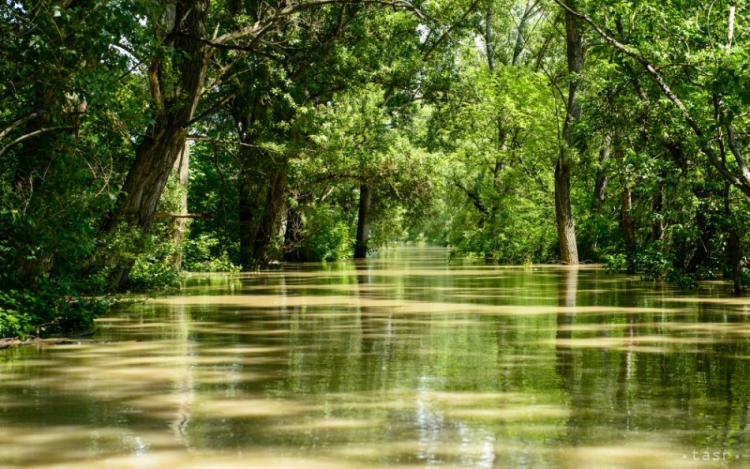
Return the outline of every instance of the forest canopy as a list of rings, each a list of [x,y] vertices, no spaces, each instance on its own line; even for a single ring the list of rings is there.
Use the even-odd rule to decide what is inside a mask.
[[[451,246],[453,255],[511,264],[601,262],[612,270],[691,285],[699,279],[727,279],[738,293],[750,280],[745,251],[750,241],[750,173],[745,158],[750,139],[749,6],[731,1],[450,0],[286,0],[282,1],[238,0],[18,0],[0,5],[0,338],[87,329],[112,292],[160,287],[174,283],[182,271],[254,271],[278,263],[361,258],[395,240]]]

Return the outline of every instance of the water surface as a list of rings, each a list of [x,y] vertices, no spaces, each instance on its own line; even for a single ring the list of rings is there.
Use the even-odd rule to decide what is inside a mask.
[[[667,286],[611,275],[596,267],[536,266],[532,268],[485,266],[447,259],[446,249],[400,246],[367,261],[288,266],[282,271],[255,274],[192,276],[178,294],[118,309],[99,321],[95,340],[67,345],[16,348],[0,351],[0,468],[383,468],[645,468],[750,467],[749,424],[750,378],[750,298],[733,298],[722,284],[707,284],[688,294]]]

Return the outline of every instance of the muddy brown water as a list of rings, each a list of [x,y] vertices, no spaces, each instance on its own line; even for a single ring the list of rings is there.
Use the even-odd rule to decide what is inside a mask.
[[[0,351],[0,468],[588,468],[750,467],[750,298],[733,298],[722,283],[705,284],[692,293],[607,273],[598,267],[496,267],[449,260],[445,248],[398,246],[366,261],[287,266],[283,271],[236,275],[202,275],[189,278],[179,294],[117,309],[98,322],[97,343],[15,348]]]

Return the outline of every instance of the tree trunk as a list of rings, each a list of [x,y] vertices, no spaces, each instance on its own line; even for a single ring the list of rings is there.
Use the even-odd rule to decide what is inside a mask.
[[[159,73],[160,63],[156,58],[148,75],[161,75],[152,79],[152,92],[157,110],[154,119],[155,123],[147,130],[144,140],[136,151],[136,157],[123,186],[117,208],[105,224],[105,229],[112,229],[120,220],[144,230],[149,228],[164,187],[185,143],[189,125],[199,101],[211,52],[199,39],[206,36],[205,27],[210,0],[186,0],[176,4],[176,17],[181,19],[172,34],[179,32],[173,42],[173,49],[186,57],[175,67],[176,77],[167,77],[168,72]],[[176,90],[171,96],[162,96],[162,90],[168,88]],[[166,83],[171,78],[177,82],[171,85]]]
[[[568,71],[570,81],[566,116],[563,128],[563,141],[561,145],[555,172],[555,200],[557,228],[560,244],[560,255],[563,262],[570,265],[579,264],[578,253],[572,209],[570,190],[571,171],[570,166],[570,154],[572,146],[572,127],[581,116],[581,107],[577,96],[581,71],[583,63],[582,32],[580,22],[576,16],[566,11],[565,15]],[[570,7],[575,9],[575,1],[567,1]]]
[[[366,258],[367,252],[367,246],[369,234],[368,220],[371,203],[372,187],[363,183],[360,187],[359,213],[358,220],[354,256],[355,259],[362,259]]]
[[[622,134],[622,130],[619,128],[615,130],[614,139],[614,155],[619,167],[621,190],[620,225],[624,238],[628,272],[631,273],[634,271],[634,255],[636,246],[635,231],[635,225],[632,210],[632,192],[626,172],[626,167],[624,159],[624,152]]]
[[[536,3],[531,0],[527,0],[527,3],[524,12],[519,21],[513,53],[511,61],[511,65],[516,65],[520,57],[527,39],[526,36],[526,28],[528,21],[531,17]]]
[[[628,272],[633,274],[634,268],[634,257],[636,245],[634,223],[632,212],[632,193],[629,187],[624,186],[621,195],[621,202],[620,225],[624,235],[626,255],[628,266]]]
[[[716,225],[710,220],[708,212],[712,195],[712,188],[700,187],[694,191],[695,196],[699,201],[696,211],[695,225],[699,233],[698,241],[694,252],[686,269],[687,273],[696,273],[702,265],[709,261],[713,253],[711,249],[712,244],[711,242],[716,233]]]
[[[663,216],[664,200],[665,182],[660,182],[652,200],[653,221],[652,226],[652,232],[651,237],[653,241],[658,241],[662,239],[664,234],[664,225]],[[665,172],[660,171],[659,176],[663,181],[667,176]]]
[[[733,228],[730,231],[727,246],[729,253],[729,258],[731,266],[731,270],[734,294],[739,294],[741,291],[741,274],[742,248],[739,234],[737,230]]]
[[[260,268],[267,267],[271,260],[269,256],[269,249],[273,240],[278,233],[278,224],[284,203],[284,199],[286,192],[287,174],[285,162],[272,173],[272,178],[268,187],[265,203],[255,239],[253,254],[254,262],[256,268]]]
[[[204,83],[211,50],[199,40],[206,37],[206,24],[210,0],[186,0],[176,3],[175,22],[165,40],[182,60],[174,66],[174,72],[170,73],[162,64],[162,59],[154,58],[149,69],[149,80],[155,111],[152,124],[147,130],[143,141],[137,149],[135,159],[123,184],[117,206],[102,226],[104,231],[110,231],[121,222],[145,231],[150,227],[161,195],[176,161],[184,147],[189,125],[197,107]],[[119,289],[125,289],[132,264],[126,261],[113,271],[111,282]],[[169,95],[163,95],[167,90],[171,90]]]
[[[189,214],[188,205],[189,167],[190,147],[189,142],[185,142],[180,158],[177,160],[175,168],[180,183],[181,191],[178,212],[179,214]],[[172,257],[172,264],[180,271],[183,259],[183,249],[184,239],[187,228],[187,218],[174,218],[172,222],[173,224],[172,232],[175,252]]]
[[[608,133],[603,137],[599,155],[599,168],[598,168],[595,182],[593,198],[593,211],[597,213],[601,211],[606,198],[606,188],[608,184],[608,177],[604,166],[609,159],[611,150],[611,139]]]
[[[484,37],[486,57],[488,62],[489,71],[494,71],[495,67],[494,35],[493,32],[493,16],[492,5],[489,1],[485,14],[484,25]]]
[[[265,202],[265,195],[261,190],[260,184],[256,175],[251,175],[246,171],[242,171],[239,183],[239,230],[240,252],[240,262],[243,270],[252,270],[256,268],[255,256],[254,254],[257,235],[260,223],[262,209]],[[243,164],[247,164],[247,160],[243,159]]]

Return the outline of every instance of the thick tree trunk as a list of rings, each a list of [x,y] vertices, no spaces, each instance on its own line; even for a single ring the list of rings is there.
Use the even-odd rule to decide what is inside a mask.
[[[566,116],[563,128],[563,137],[555,172],[555,200],[557,228],[560,244],[560,255],[563,262],[570,265],[579,264],[578,253],[572,209],[570,190],[571,171],[570,166],[570,154],[572,146],[572,127],[581,116],[581,107],[577,96],[581,71],[583,64],[582,31],[580,22],[576,16],[566,11],[565,17],[566,27],[567,57],[569,77],[570,81]],[[571,8],[575,8],[575,2],[569,0],[568,4]]]
[[[181,187],[180,202],[178,213],[185,214],[189,214],[188,205],[189,167],[190,151],[190,145],[185,142],[180,158],[176,161],[175,169]],[[175,245],[175,251],[172,257],[172,263],[178,270],[182,268],[184,236],[187,230],[188,218],[174,218],[172,227],[173,241]]]
[[[206,24],[210,0],[186,0],[176,4],[174,28],[170,28],[166,41],[181,59],[171,72],[162,66],[162,59],[154,58],[149,70],[149,80],[155,112],[152,125],[147,130],[143,141],[136,151],[136,156],[121,190],[117,207],[101,227],[108,232],[122,222],[142,230],[148,230],[155,214],[159,200],[172,170],[185,144],[188,128],[198,104],[204,83],[211,50],[199,40],[206,37]],[[131,261],[122,263],[113,272],[111,280],[114,287],[125,289],[132,265]]]
[[[369,212],[371,204],[372,189],[370,185],[362,184],[360,187],[359,212],[355,245],[354,256],[355,259],[362,259],[366,258],[369,233],[369,228],[368,224]]]
[[[560,245],[560,255],[563,262],[569,265],[575,265],[579,263],[578,253],[570,194],[570,169],[566,162],[567,156],[562,155],[568,151],[565,149],[561,149],[561,155],[558,161],[555,172],[555,201],[557,226]]]
[[[176,126],[171,123],[157,123],[157,127],[146,136],[146,141],[137,149],[135,161],[130,170],[121,191],[121,196],[116,210],[105,224],[105,231],[114,228],[118,222],[124,222],[132,226],[147,230],[150,226],[162,193],[175,163],[185,143],[187,132],[180,124]]]
[[[155,123],[147,130],[144,140],[136,151],[136,157],[123,186],[116,210],[105,224],[105,229],[110,229],[122,221],[142,229],[148,229],[169,176],[184,146],[189,125],[199,101],[211,52],[199,39],[206,36],[206,22],[210,0],[186,0],[176,4],[177,11],[176,16],[180,20],[171,36],[176,34],[176,39],[172,42],[174,50],[185,56],[175,68],[176,77],[165,71],[159,71],[158,58],[150,69],[152,93],[156,110]],[[164,89],[175,89],[170,96],[162,95]],[[174,84],[165,83],[170,80],[175,80]]]

